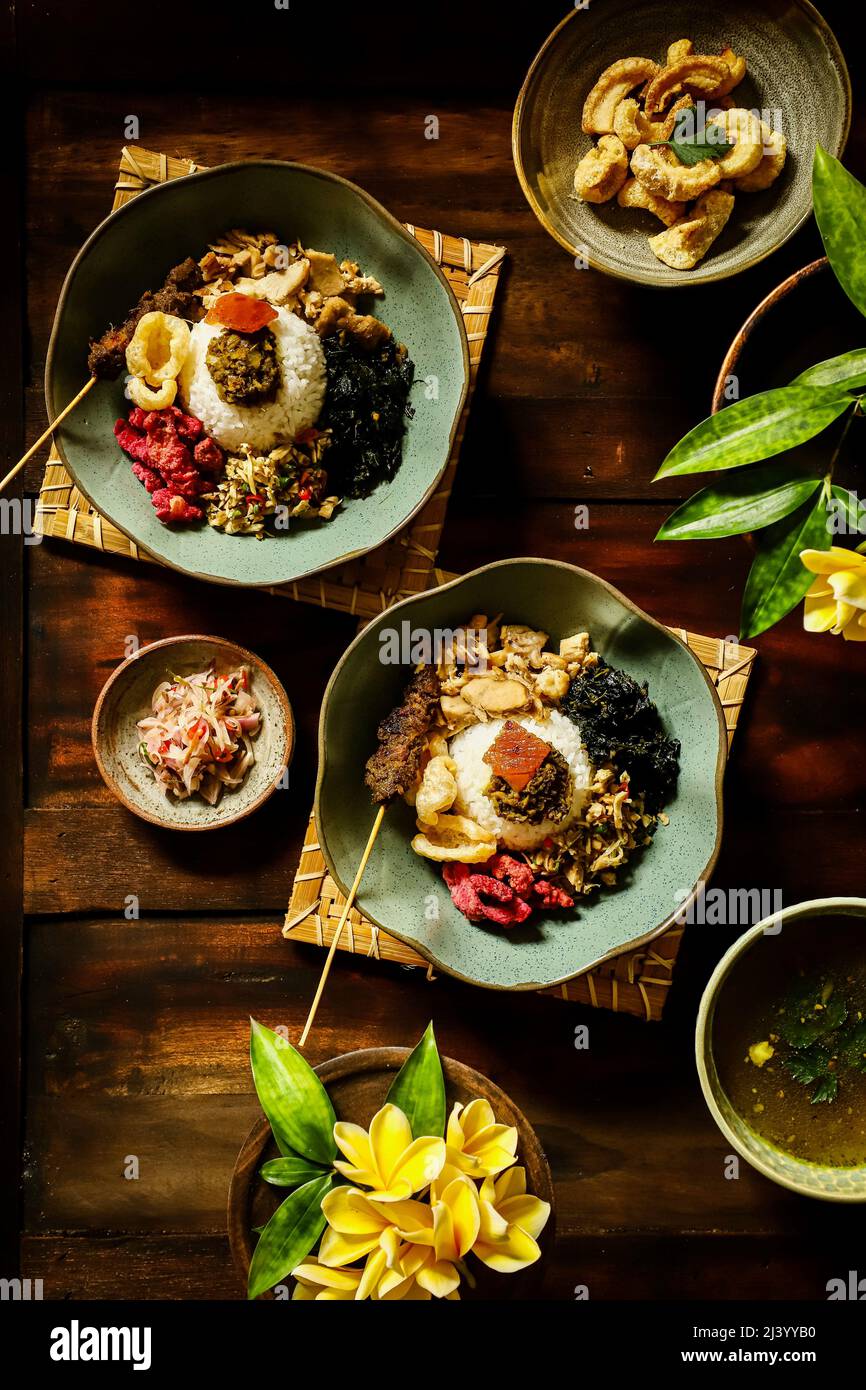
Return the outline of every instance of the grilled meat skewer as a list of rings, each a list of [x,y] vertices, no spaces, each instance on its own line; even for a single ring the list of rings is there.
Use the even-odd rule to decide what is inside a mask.
[[[440,695],[440,680],[433,667],[425,666],[412,677],[404,693],[403,701],[382,720],[377,731],[379,746],[366,763],[365,781],[375,803],[381,804],[403,794],[417,779],[425,737],[431,726]]]

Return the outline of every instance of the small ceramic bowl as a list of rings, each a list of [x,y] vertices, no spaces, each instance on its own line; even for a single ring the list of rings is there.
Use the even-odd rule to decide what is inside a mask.
[[[442,1057],[448,1112],[457,1101],[464,1104],[477,1097],[489,1100],[497,1121],[518,1129],[518,1163],[526,1169],[527,1191],[550,1204],[551,1214],[539,1240],[542,1256],[536,1263],[513,1275],[502,1275],[491,1272],[479,1262],[472,1259],[472,1271],[478,1282],[474,1291],[467,1282],[461,1289],[461,1298],[507,1300],[528,1298],[538,1291],[555,1239],[554,1188],[548,1163],[534,1128],[508,1095],[486,1077],[462,1063]],[[258,1173],[263,1163],[280,1155],[267,1120],[262,1116],[252,1128],[238,1155],[230,1185],[227,1216],[229,1240],[235,1265],[246,1289],[253,1248],[253,1229],[265,1224],[287,1193],[260,1180]],[[353,1051],[321,1064],[314,1069],[328,1091],[338,1119],[368,1127],[373,1115],[385,1102],[391,1083],[410,1053],[408,1048],[391,1047]],[[274,1298],[272,1292],[261,1296],[265,1300]]]
[[[529,922],[502,932],[470,923],[454,904],[437,865],[413,852],[414,813],[402,800],[389,806],[358,891],[358,907],[370,921],[415,949],[433,965],[468,982],[499,989],[535,989],[561,983],[665,931],[683,909],[683,897],[711,875],[721,842],[722,784],[727,748],[724,714],[707,672],[686,645],[605,581],[575,566],[549,560],[520,558],[496,562],[390,608],[365,628],[340,660],[325,692],[320,722],[316,819],[323,856],[342,892],[353,882],[376,812],[364,783],[365,761],[373,750],[377,725],[401,697],[412,670],[410,649],[416,637],[462,627],[473,613],[504,614],[507,621],[523,623],[550,633],[553,647],[568,634],[587,630],[596,649],[611,663],[648,684],[668,732],[682,742],[677,794],[668,807],[670,822],[629,866],[615,889],[593,897],[567,913],[535,913]],[[394,635],[403,647],[402,665],[389,659]]]
[[[696,1024],[696,1061],[702,1091],[713,1118],[732,1147],[757,1170],[772,1181],[799,1194],[830,1201],[855,1203],[866,1201],[866,1167],[841,1168],[805,1161],[780,1149],[754,1131],[743,1117],[735,1110],[721,1084],[714,1057],[713,1030],[717,1005],[732,973],[769,928],[777,929],[809,918],[851,916],[862,920],[866,940],[866,898],[827,898],[809,901],[790,906],[756,924],[739,938],[720,960],[704,991]]]
[[[532,64],[518,98],[513,119],[513,153],[518,177],[536,217],[559,244],[594,267],[622,279],[663,288],[722,280],[755,264],[783,244],[811,215],[811,167],[816,141],[836,156],[842,152],[850,125],[851,89],[845,60],[830,27],[808,0],[730,0],[722,7],[697,8],[686,0],[606,0],[573,10],[550,36]],[[737,104],[762,113],[786,133],[789,155],[781,178],[766,192],[740,195],[728,224],[703,261],[691,271],[675,271],[657,260],[646,242],[662,225],[646,211],[620,208],[615,200],[599,206],[578,201],[573,188],[574,168],[595,141],[580,130],[583,102],[602,71],[618,59],[637,55],[663,62],[669,43],[684,37],[692,37],[697,52],[717,53],[728,45],[748,62],[747,76],[733,94]]]
[[[95,705],[91,733],[95,759],[106,785],[127,808],[143,819],[172,830],[199,831],[229,825],[247,816],[269,798],[291,761],[294,748],[294,720],[288,696],[272,670],[254,654],[223,638],[194,635],[168,638],[146,646],[118,666],[106,683]],[[217,673],[224,674],[245,663],[250,669],[252,689],[263,715],[262,728],[253,745],[256,760],[241,787],[225,790],[214,807],[196,795],[180,802],[161,788],[140,759],[137,721],[150,713],[152,693],[160,682],[174,674],[189,675],[205,668],[215,658]]]

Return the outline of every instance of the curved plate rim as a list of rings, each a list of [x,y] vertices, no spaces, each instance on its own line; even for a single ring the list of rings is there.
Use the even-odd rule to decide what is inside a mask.
[[[165,190],[192,180],[209,179],[237,169],[272,167],[295,170],[344,187],[361,199],[388,228],[414,249],[433,272],[444,289],[457,326],[463,365],[463,383],[448,438],[448,448],[441,467],[418,503],[396,527],[372,545],[349,551],[327,562],[277,580],[249,581],[198,571],[154,552],[144,543],[121,526],[109,510],[98,507],[70,463],[62,442],[62,428],[55,433],[54,444],[75,485],[91,506],[153,560],[176,571],[204,581],[233,587],[269,589],[278,585],[298,582],[351,562],[387,544],[413,520],[434,494],[450,461],[470,386],[470,360],[467,334],[462,312],[451,285],[433,257],[385,207],[358,185],[338,174],[299,162],[270,159],[253,159],[232,161],[187,174],[146,189],[128,202],[108,214],[89,235],[78,251],[65,276],[55,312],[46,359],[44,378],[44,394],[49,420],[53,420],[59,412],[54,402],[54,365],[59,327],[73,280],[81,263],[110,227],[144,199],[160,195]]]
[[[581,16],[581,10],[575,8],[562,19],[544,41],[535,56],[521,85],[513,111],[511,140],[513,161],[520,186],[533,213],[544,230],[565,250],[574,256],[581,254],[592,269],[627,283],[640,284],[656,290],[688,288],[721,282],[753,268],[782,247],[802,228],[812,214],[811,206],[804,212],[793,226],[774,244],[744,263],[701,280],[690,279],[689,272],[678,272],[663,283],[639,268],[627,274],[595,260],[586,248],[572,243],[554,227],[535,197],[525,170],[521,148],[521,135],[524,106],[548,50],[568,24]],[[853,93],[848,65],[841,46],[831,25],[809,0],[792,0],[833,50],[838,61],[845,97],[844,127],[836,149],[831,152],[839,159],[843,153],[849,137],[852,119]]]
[[[581,968],[553,979],[505,985],[478,980],[455,969],[411,936],[384,924],[362,906],[363,880],[356,899],[359,911],[379,929],[410,947],[431,964],[450,976],[478,987],[509,993],[541,990],[558,986],[587,973],[606,961],[647,944],[668,930],[696,900],[701,884],[709,880],[720,854],[724,823],[723,782],[727,759],[727,731],[724,712],[717,691],[704,666],[684,641],[662,623],[652,617],[608,581],[588,570],[566,562],[532,557],[511,557],[481,566],[441,585],[405,599],[386,610],[389,617],[420,601],[458,587],[484,573],[517,565],[531,565],[560,569],[588,580],[602,588],[625,608],[684,651],[697,668],[710,694],[717,720],[718,741],[714,782],[716,818],[716,835],[711,853],[688,896],[655,927],[605,952]],[[334,669],[323,694],[318,735],[318,767],[314,801],[314,813],[318,843],[331,876],[345,898],[350,888],[339,875],[329,847],[320,809],[321,793],[330,760],[325,745],[325,722],[333,688],[345,663],[366,637],[369,624],[350,643]]]

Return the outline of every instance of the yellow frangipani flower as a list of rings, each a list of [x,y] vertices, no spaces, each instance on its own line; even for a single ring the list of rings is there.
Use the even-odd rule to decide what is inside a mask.
[[[396,1258],[396,1249],[401,1240],[421,1239],[426,1243],[432,1243],[433,1218],[429,1205],[414,1200],[390,1201],[381,1205],[373,1202],[368,1194],[356,1188],[338,1187],[324,1196],[321,1206],[328,1225],[320,1243],[319,1260],[329,1267],[341,1267],[366,1256],[378,1248],[384,1250],[391,1266]]]
[[[370,1189],[369,1197],[380,1202],[398,1202],[411,1197],[428,1186],[439,1174],[445,1161],[447,1147],[442,1139],[423,1137],[413,1140],[410,1124],[404,1113],[392,1104],[387,1104],[372,1118],[369,1133],[359,1126],[345,1122],[337,1122],[334,1127],[334,1139],[347,1161],[335,1161],[334,1167],[353,1184]]]
[[[459,1103],[455,1104],[448,1121],[446,1133],[447,1155],[447,1169],[465,1173],[471,1177],[480,1178],[495,1176],[515,1162],[518,1138],[517,1128],[496,1123],[494,1114],[489,1102],[483,1099],[475,1099],[464,1107]],[[443,1173],[437,1186],[442,1186]]]
[[[431,1295],[427,1291],[417,1287],[414,1278],[388,1269],[384,1251],[377,1251],[369,1256],[363,1268],[336,1269],[325,1266],[313,1255],[293,1271],[296,1284],[292,1296],[293,1300],[311,1301],[356,1301],[368,1298],[375,1301],[387,1301],[429,1299]]]
[[[527,1194],[525,1170],[520,1166],[511,1168],[498,1178],[488,1178],[482,1183],[479,1195],[480,1229],[472,1253],[490,1267],[500,1273],[513,1273],[535,1262],[541,1256],[537,1240],[550,1215],[550,1204]]]
[[[455,1264],[471,1250],[481,1228],[477,1187],[460,1173],[432,1204],[411,1199],[392,1202],[376,1202],[362,1190],[343,1187],[333,1190],[323,1199],[322,1210],[329,1224],[320,1243],[318,1262],[322,1268],[338,1270],[366,1257],[364,1277],[354,1285],[354,1298],[453,1297],[462,1277]],[[413,1294],[402,1286],[412,1280],[420,1292]]]
[[[840,634],[848,641],[866,641],[866,556],[858,551],[833,546],[827,551],[805,550],[800,553],[800,559],[806,569],[817,576],[806,595],[804,607],[804,627],[808,632]]]

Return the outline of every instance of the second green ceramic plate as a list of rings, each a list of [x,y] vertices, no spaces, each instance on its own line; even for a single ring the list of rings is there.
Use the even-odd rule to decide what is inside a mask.
[[[515,559],[489,565],[439,589],[397,604],[364,629],[338,664],[325,695],[320,724],[320,765],[316,804],[319,841],[331,873],[344,892],[355,876],[376,812],[364,784],[364,763],[375,746],[377,724],[400,699],[412,667],[382,663],[383,636],[392,630],[404,636],[460,627],[474,614],[485,613],[546,630],[554,642],[577,631],[588,629],[595,647],[609,662],[648,684],[669,733],[682,741],[681,770],[676,798],[668,807],[670,825],[659,828],[653,843],[633,860],[618,886],[568,914],[538,915],[523,927],[504,931],[472,924],[454,907],[438,866],[416,855],[409,844],[415,831],[413,811],[402,802],[389,806],[358,893],[358,907],[373,923],[412,946],[441,970],[480,985],[510,990],[538,988],[560,983],[665,931],[698,881],[708,879],[718,853],[722,823],[721,784],[727,752],[723,711],[705,669],[684,644],[601,579],[570,565],[539,559]]]

